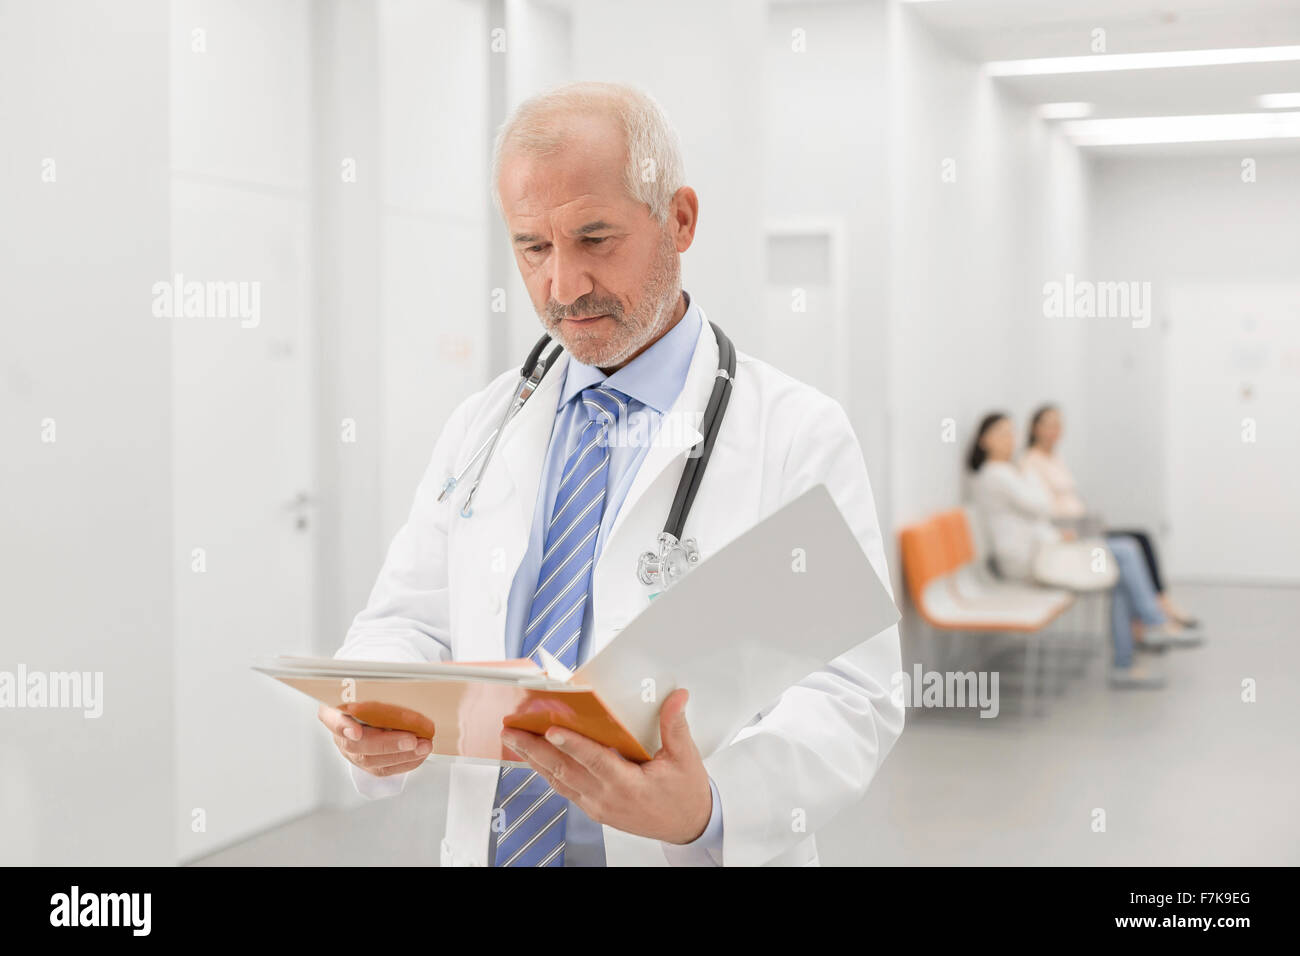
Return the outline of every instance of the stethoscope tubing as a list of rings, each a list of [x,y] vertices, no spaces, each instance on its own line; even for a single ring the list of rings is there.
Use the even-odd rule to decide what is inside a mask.
[[[699,454],[687,459],[664,530],[679,540],[699,488],[729,402],[736,369],[736,356],[733,344],[717,324],[710,321],[719,347],[718,369],[703,420],[703,446]],[[520,370],[520,380],[499,424],[456,476],[445,483],[438,500],[442,501],[481,455],[485,456],[461,510],[462,517],[472,516],[471,502],[492,457],[499,438],[511,420],[522,408],[564,349],[558,343],[540,366],[540,356],[552,337],[545,332],[534,345]]]
[[[680,541],[685,523],[699,488],[730,398],[736,367],[735,349],[730,340],[714,322],[710,322],[719,346],[718,370],[702,422],[704,428],[703,447],[700,454],[687,460],[664,530]]]

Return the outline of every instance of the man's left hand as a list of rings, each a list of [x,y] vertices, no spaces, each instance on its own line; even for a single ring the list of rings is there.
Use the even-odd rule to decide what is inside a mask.
[[[544,736],[512,728],[505,729],[501,736],[504,743],[528,762],[557,793],[577,804],[593,821],[627,832],[673,844],[687,844],[702,836],[712,814],[712,794],[707,770],[688,729],[685,713],[689,693],[680,687],[667,697],[660,709],[661,748],[648,763],[639,764],[628,760],[614,750],[566,728],[551,727]]]

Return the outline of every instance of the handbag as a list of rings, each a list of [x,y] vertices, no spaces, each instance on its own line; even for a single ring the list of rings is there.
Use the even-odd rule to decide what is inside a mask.
[[[1032,560],[1032,576],[1038,583],[1077,592],[1108,590],[1118,582],[1119,572],[1114,556],[1101,537],[1093,537],[1073,541],[1047,542],[1040,546]]]

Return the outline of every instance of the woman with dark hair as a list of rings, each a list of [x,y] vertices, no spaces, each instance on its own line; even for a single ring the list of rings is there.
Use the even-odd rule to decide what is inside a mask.
[[[1027,449],[1021,459],[1022,470],[1035,475],[1048,489],[1053,498],[1052,515],[1055,519],[1072,520],[1084,517],[1087,513],[1087,507],[1077,492],[1074,478],[1056,450],[1063,430],[1059,408],[1049,404],[1039,408],[1031,418]],[[1162,609],[1167,617],[1187,628],[1196,628],[1199,622],[1177,607],[1167,593],[1150,536],[1142,530],[1108,529],[1106,535],[1131,537],[1141,550]]]
[[[1006,578],[1034,580],[1033,567],[1041,549],[1053,547],[1073,536],[1052,525],[1052,494],[1034,475],[1024,473],[1013,463],[1016,447],[1015,430],[1009,417],[1001,412],[985,416],[977,430],[966,463],[973,474],[970,487],[972,500],[984,525],[998,573]],[[1119,575],[1112,602],[1112,628],[1113,660],[1110,679],[1114,688],[1163,687],[1164,679],[1134,662],[1134,627],[1144,628],[1147,645],[1196,643],[1177,624],[1168,620],[1157,603],[1155,590],[1136,544],[1127,537],[1106,537],[1106,544],[1114,556]]]

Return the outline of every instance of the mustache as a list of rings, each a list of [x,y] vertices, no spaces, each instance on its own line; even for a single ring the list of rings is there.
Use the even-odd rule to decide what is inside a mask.
[[[553,326],[565,318],[584,318],[607,314],[619,321],[623,317],[624,311],[621,303],[614,299],[602,299],[583,297],[566,307],[554,301],[548,302],[546,309],[547,316]]]

